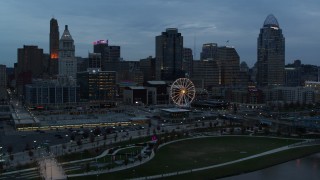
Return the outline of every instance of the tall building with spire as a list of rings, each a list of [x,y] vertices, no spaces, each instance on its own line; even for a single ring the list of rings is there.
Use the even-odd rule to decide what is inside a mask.
[[[260,30],[260,33],[257,42],[257,76],[256,78],[258,86],[278,86],[284,84],[284,78],[285,56],[285,39],[282,33],[282,29],[281,29],[277,20],[274,15],[270,14],[265,20],[263,26]]]
[[[49,40],[50,58],[49,73],[52,75],[58,74],[58,61],[57,63],[59,56],[59,28],[58,23],[56,19],[52,18],[50,21],[50,35]]]
[[[63,76],[76,78],[77,68],[77,62],[75,56],[75,50],[74,41],[68,29],[68,25],[65,25],[65,29],[60,39],[59,44],[59,76]]]
[[[179,34],[177,28],[168,28],[167,27],[166,32],[162,32],[162,34],[158,36],[156,36],[156,80],[166,80],[171,81],[176,79],[180,77],[184,77],[183,64],[183,37],[180,32]]]

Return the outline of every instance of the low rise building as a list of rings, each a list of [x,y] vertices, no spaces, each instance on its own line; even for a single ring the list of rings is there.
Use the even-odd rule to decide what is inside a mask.
[[[33,80],[32,84],[30,84],[26,85],[26,94],[25,101],[28,106],[41,106],[45,107],[52,106],[56,106],[68,104],[76,104],[79,100],[79,87],[74,79],[69,77],[69,78],[64,77],[56,80],[43,80],[41,79]]]

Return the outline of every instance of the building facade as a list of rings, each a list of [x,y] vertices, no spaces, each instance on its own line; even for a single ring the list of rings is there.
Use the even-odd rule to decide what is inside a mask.
[[[167,27],[166,32],[162,32],[162,34],[158,36],[156,36],[156,80],[161,80],[172,81],[180,77],[184,77],[184,72],[182,67],[183,65],[183,37],[180,32],[178,34],[178,29],[174,28],[168,28]]]
[[[44,67],[43,62],[44,59],[43,54],[43,49],[38,48],[38,46],[28,45],[24,45],[24,47],[18,49],[18,73],[27,72],[31,72],[33,78],[41,78],[42,75],[45,70],[43,67]]]
[[[63,76],[76,78],[77,68],[77,62],[75,56],[75,50],[74,41],[68,29],[68,24],[67,26],[66,24],[65,29],[60,39],[59,44],[59,76]]]
[[[273,86],[284,85],[284,77],[285,55],[285,39],[282,33],[282,29],[280,27],[276,18],[271,14],[265,19],[263,26],[260,30],[260,33],[257,42],[257,77],[256,79],[258,86]]]
[[[146,87],[148,91],[148,103],[149,105],[164,104],[169,104],[169,98],[170,100],[169,94],[169,90],[168,86],[165,81],[147,81],[145,85],[145,89]]]
[[[129,86],[131,87],[126,87],[123,92],[123,102],[125,102],[127,104],[144,105],[146,105],[148,103],[148,99],[147,90],[145,87],[139,86]]]
[[[25,89],[25,85],[31,83],[32,78],[42,78],[43,73],[46,72],[46,69],[43,62],[44,60],[43,49],[38,48],[38,46],[28,45],[24,45],[24,47],[22,48],[18,48],[18,52],[17,58],[18,56],[18,61],[15,67],[16,91],[16,93],[20,96],[24,96]]]
[[[192,77],[191,79],[194,84],[196,88],[206,89],[207,90],[211,90],[212,87],[215,86],[219,85],[219,72],[220,70],[218,66],[216,61],[212,61],[206,60],[200,61],[198,60],[193,62],[193,72]]]
[[[141,59],[140,62],[140,70],[143,74],[144,78],[144,82],[148,81],[155,80],[155,68],[156,70],[155,63],[155,58],[154,58],[151,56],[147,57],[149,58]]]
[[[99,53],[89,53],[88,57],[89,56],[88,60],[89,62],[88,61],[89,68],[100,68],[100,69],[102,68],[101,63],[101,54]]]
[[[42,79],[35,80],[30,84],[26,85],[26,93],[25,101],[28,106],[39,106],[39,105],[47,107],[52,106],[67,105],[65,104],[75,105],[78,101],[79,103],[79,86],[77,86],[75,81],[71,78],[72,79],[65,78],[61,78],[63,79],[51,80],[40,80]]]
[[[275,103],[284,104],[296,103],[305,104],[310,104],[315,102],[315,90],[310,87],[300,87],[302,86],[294,87],[284,87],[278,86],[280,87],[276,87],[269,89],[265,89],[263,90],[265,95],[265,101],[270,104],[270,103],[277,104]]]
[[[59,28],[58,23],[56,19],[52,18],[50,21],[50,26],[49,43],[50,56],[49,73],[50,75],[54,75],[58,74],[58,68],[59,50],[59,36],[60,38],[59,32]]]
[[[190,48],[183,48],[183,61],[182,68],[184,72],[185,70],[186,75],[189,77],[193,76],[192,75],[193,65],[193,58],[192,49]]]
[[[111,46],[108,44],[108,40],[97,40],[99,41],[95,41],[93,44],[94,53],[100,53],[101,55],[101,70],[104,71],[114,71],[115,69],[116,63],[120,61],[121,53],[121,47],[119,46]]]
[[[93,102],[95,101],[100,102],[111,101],[115,100],[116,94],[116,79],[117,73],[114,71],[101,71],[100,69],[96,68],[88,68],[88,70],[84,72],[81,72],[77,73],[77,80],[78,84],[80,87],[80,97],[81,101],[88,101]]]
[[[218,52],[218,47],[217,43],[205,43],[207,44],[203,44],[202,49],[202,51],[200,55],[200,60],[216,60],[218,55],[217,52],[218,54],[217,50]]]
[[[50,21],[50,36],[49,40],[50,46],[50,58],[52,59],[56,59],[56,61],[59,57],[59,28],[58,23],[56,19],[52,18]]]
[[[298,67],[286,67],[285,70],[285,82],[284,80],[285,86],[295,87],[298,86],[302,86],[301,81],[301,69]]]
[[[0,63],[0,101],[8,99],[7,98],[7,80],[6,67],[5,65],[1,65]]]
[[[239,77],[240,67],[240,58],[235,48],[226,46],[221,46],[223,47],[218,47],[217,54],[217,61],[216,61],[219,68],[219,84],[223,86],[235,86],[239,85],[240,81]]]

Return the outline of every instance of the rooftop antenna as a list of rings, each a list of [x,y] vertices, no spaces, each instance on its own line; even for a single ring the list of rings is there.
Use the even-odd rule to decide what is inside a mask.
[[[320,72],[319,74],[320,70],[318,65],[318,83],[320,80]]]
[[[227,40],[226,43],[226,47],[229,47],[229,40]]]
[[[194,53],[194,59],[196,59],[196,33],[194,33],[194,45],[193,49]]]

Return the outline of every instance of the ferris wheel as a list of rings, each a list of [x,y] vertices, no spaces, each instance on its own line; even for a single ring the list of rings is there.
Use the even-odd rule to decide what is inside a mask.
[[[175,80],[171,86],[170,93],[171,91],[171,98],[176,105],[183,107],[189,106],[193,100],[195,96],[195,87],[191,80],[190,80],[187,78],[180,78],[176,80]]]

